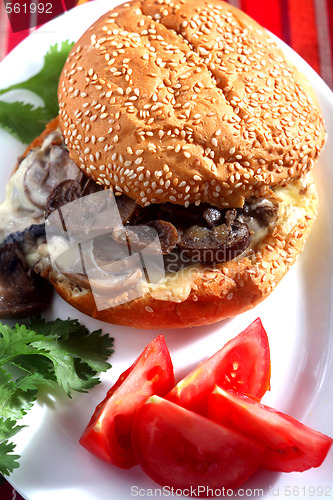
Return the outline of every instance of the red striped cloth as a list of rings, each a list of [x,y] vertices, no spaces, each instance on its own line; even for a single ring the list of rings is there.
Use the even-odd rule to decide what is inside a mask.
[[[267,1],[249,0],[229,0],[229,3],[242,9],[264,26],[282,39],[301,55],[322,77],[325,82],[333,89],[333,0],[271,0]],[[29,34],[29,30],[13,33],[10,28],[3,1],[0,0],[0,60],[13,48]],[[61,0],[64,10],[70,0]],[[79,2],[72,0],[74,4]],[[82,3],[86,0],[82,0],[78,3]]]
[[[282,39],[304,58],[321,76],[326,83],[333,89],[333,0],[271,0],[267,1],[251,0],[229,0],[229,3],[243,10],[276,35]],[[12,32],[4,6],[4,2],[0,0],[0,60],[32,31],[27,30],[16,33]],[[8,483],[0,478],[0,500],[7,500],[23,500]],[[67,0],[61,0],[64,9],[68,4]],[[80,0],[80,4],[86,0]]]

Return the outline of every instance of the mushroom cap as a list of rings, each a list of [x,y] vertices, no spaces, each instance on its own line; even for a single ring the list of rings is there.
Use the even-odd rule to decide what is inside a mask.
[[[325,142],[325,131],[319,106],[307,80],[288,61],[269,33],[243,12],[220,0],[173,0],[136,0],[119,6],[106,14],[87,30],[71,51],[62,73],[59,86],[60,124],[71,157],[84,172],[98,183],[114,190],[116,194],[126,194],[142,206],[157,203],[169,202],[187,206],[191,203],[205,202],[221,207],[240,207],[248,196],[273,196],[270,187],[295,181],[313,166]]]

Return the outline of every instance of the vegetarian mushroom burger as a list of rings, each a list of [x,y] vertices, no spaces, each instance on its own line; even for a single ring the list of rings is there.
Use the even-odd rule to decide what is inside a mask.
[[[59,128],[54,124],[67,164],[78,166],[75,174],[48,193],[48,213],[64,203],[86,194],[84,186],[93,191],[105,189],[114,192],[124,227],[152,227],[159,235],[166,274],[158,283],[146,283],[142,296],[98,311],[87,277],[77,273],[60,273],[45,264],[41,273],[48,278],[62,297],[82,312],[107,322],[143,328],[172,328],[208,324],[250,309],[270,294],[301,252],[316,214],[317,196],[311,172],[325,141],[323,120],[314,94],[307,80],[289,62],[267,32],[241,11],[222,1],[136,0],[112,9],[87,30],[71,51],[61,76],[59,86]]]

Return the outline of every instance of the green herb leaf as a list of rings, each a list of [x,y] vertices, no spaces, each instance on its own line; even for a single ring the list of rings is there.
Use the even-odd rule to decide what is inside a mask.
[[[34,316],[30,322],[29,327],[49,337],[56,338],[61,342],[61,347],[68,353],[75,357],[79,358],[86,363],[97,372],[108,370],[108,365],[107,360],[112,351],[112,343],[110,343],[110,338],[107,334],[103,335],[101,330],[94,331],[90,333],[88,329],[82,325],[76,320],[62,320],[58,319],[50,323],[46,323],[40,316]]]
[[[23,417],[31,407],[36,398],[37,392],[36,384],[32,381],[30,386],[26,385],[25,387],[20,385],[20,378],[17,382],[13,379],[11,373],[3,368],[0,368],[0,415],[3,417],[17,420]],[[39,382],[41,384],[41,378]]]
[[[28,79],[23,82],[15,84],[7,88],[0,91],[0,95],[12,90],[21,89],[29,90],[33,92],[43,99],[46,110],[47,110],[52,118],[58,115],[58,104],[57,93],[59,78],[64,65],[70,51],[74,44],[68,41],[62,42],[60,47],[56,44],[50,47],[50,48],[44,57],[44,63],[42,68],[39,73]]]
[[[98,379],[93,376],[97,373],[91,371],[88,365],[84,371],[81,365],[79,373],[76,368],[75,358],[72,353],[68,353],[59,341],[48,339],[34,343],[41,355],[46,356],[52,363],[55,376],[58,384],[64,389],[68,396],[71,396],[71,391],[84,392],[98,383]]]
[[[38,353],[38,349],[32,347],[31,343],[37,341],[44,339],[44,336],[37,334],[34,330],[28,329],[26,325],[21,325],[17,324],[13,329],[6,325],[1,325],[0,332],[0,366],[6,364],[18,355],[33,354]]]
[[[70,398],[72,391],[84,392],[100,382],[96,372],[107,370],[110,366],[107,360],[113,351],[113,339],[99,330],[89,333],[88,329],[76,320],[58,320],[46,322],[39,316],[34,316],[29,324],[21,325],[17,324],[12,328],[0,323],[0,473],[9,474],[18,464],[19,455],[13,455],[14,445],[8,440],[23,427],[16,425],[16,421],[22,418],[32,406],[38,396],[38,389],[42,386],[53,386],[57,385],[63,388]]]
[[[16,446],[12,443],[9,443],[8,440],[0,442],[0,473],[4,475],[9,475],[14,469],[19,467],[18,459],[20,458],[20,455],[11,454]]]
[[[22,426],[16,425],[16,421],[8,418],[0,418],[0,441],[2,441],[14,436],[17,432],[23,428],[25,426]]]
[[[23,82],[15,84],[0,91],[0,95],[7,93],[12,90],[17,90],[22,89],[31,91],[36,94],[44,101],[44,107],[35,107],[30,104],[26,104],[20,101],[8,102],[0,101],[0,126],[13,135],[22,142],[27,144],[43,132],[45,126],[51,119],[56,117],[59,110],[58,105],[57,92],[60,75],[67,57],[73,45],[73,42],[64,41],[59,48],[58,44],[51,46],[45,55],[42,69],[37,74]]]
[[[0,126],[15,137],[22,142],[27,144],[33,141],[36,137],[42,133],[46,125],[53,117],[46,108],[36,107],[30,104],[26,104],[22,102],[8,102],[0,101]]]

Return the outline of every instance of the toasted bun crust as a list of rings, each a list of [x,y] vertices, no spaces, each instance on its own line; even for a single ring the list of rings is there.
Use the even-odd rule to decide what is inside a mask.
[[[142,297],[118,306],[98,311],[91,291],[77,289],[66,279],[49,271],[48,277],[61,297],[81,312],[105,322],[145,329],[167,328],[177,328],[209,324],[236,315],[252,308],[268,296],[293,264],[302,249],[316,215],[317,207],[317,195],[311,174],[306,181],[306,185],[302,182],[297,183],[291,188],[295,195],[290,204],[290,187],[282,188],[277,196],[286,191],[286,202],[281,201],[279,219],[256,245],[237,259],[216,266],[216,268],[203,267],[195,268],[191,274],[192,278],[184,284],[190,289],[185,299],[175,297],[175,290],[183,291],[184,283],[180,275],[171,282],[167,295],[162,285],[157,289],[149,291]]]
[[[25,157],[26,157],[30,150],[32,150],[41,146],[45,138],[54,130],[58,128],[59,128],[59,116],[56,117],[46,124],[44,131],[31,142],[26,149],[19,159],[12,173],[16,171],[19,166],[21,160]]]
[[[306,80],[288,61],[267,32],[241,11],[220,0],[174,0],[135,0],[115,8],[95,23],[74,46],[64,68],[59,85],[60,123],[71,157],[80,168],[99,183],[131,197],[143,206],[153,203],[171,202],[187,206],[191,203],[207,202],[220,207],[241,206],[245,197],[252,195],[271,196],[270,187],[296,180],[312,167],[324,144],[325,132],[319,108]]]

